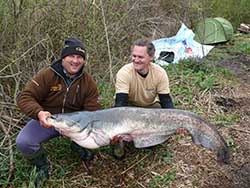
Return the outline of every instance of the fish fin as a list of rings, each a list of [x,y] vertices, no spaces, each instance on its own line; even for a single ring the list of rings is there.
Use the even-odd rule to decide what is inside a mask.
[[[210,138],[211,137],[204,135],[206,134],[192,134],[192,139],[193,143],[197,144],[209,149],[217,151],[217,160],[222,163],[228,164],[230,159],[230,155],[229,150],[223,138],[219,135],[217,136],[221,138],[221,142],[220,140],[221,144],[222,142],[221,146],[218,146],[215,141]],[[217,134],[219,134],[218,132]]]
[[[164,143],[164,142],[170,138],[170,136],[162,135],[146,135],[148,136],[143,136],[135,137],[133,140],[134,144],[136,148],[144,148],[160,144]]]
[[[217,158],[220,163],[229,164],[230,162],[230,153],[228,148],[226,147],[223,148],[217,151]]]
[[[192,140],[194,144],[203,146],[203,147],[214,150],[216,147],[210,138],[205,135],[206,134],[201,135],[197,134],[192,134]]]
[[[99,147],[109,145],[111,141],[110,137],[105,132],[100,129],[94,129],[93,127],[92,131],[93,139],[97,145],[101,146]]]

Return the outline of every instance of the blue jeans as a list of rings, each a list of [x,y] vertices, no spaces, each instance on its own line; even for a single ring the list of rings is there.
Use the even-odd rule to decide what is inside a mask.
[[[39,122],[39,121],[33,119],[29,121],[25,126],[19,133],[16,139],[16,145],[17,147],[21,152],[24,156],[28,156],[35,153],[40,150],[42,142],[43,143],[44,143],[53,138],[56,137],[60,136],[59,132],[54,129],[54,127],[50,128],[46,128],[42,126]]]

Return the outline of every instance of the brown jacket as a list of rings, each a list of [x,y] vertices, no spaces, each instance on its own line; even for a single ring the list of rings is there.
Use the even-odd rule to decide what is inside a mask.
[[[100,109],[100,105],[98,102],[98,93],[97,86],[95,82],[90,75],[83,70],[79,74],[69,85],[65,84],[67,79],[62,66],[60,60],[51,65],[51,66],[41,70],[38,74],[34,76],[17,98],[17,103],[22,112],[34,119],[38,119],[37,115],[40,110],[47,111],[53,114],[70,112],[79,111],[83,110],[92,111]]]

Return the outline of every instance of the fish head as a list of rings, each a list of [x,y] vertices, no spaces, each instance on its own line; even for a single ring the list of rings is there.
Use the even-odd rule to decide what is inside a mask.
[[[78,121],[75,119],[69,117],[63,114],[57,114],[47,118],[47,120],[51,125],[55,127],[55,129],[62,133],[73,132],[78,132],[82,130],[83,129],[80,125],[79,121]]]

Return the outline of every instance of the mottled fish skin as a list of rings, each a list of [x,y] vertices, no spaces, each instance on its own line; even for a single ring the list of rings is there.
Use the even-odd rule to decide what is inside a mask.
[[[133,140],[136,148],[142,148],[160,144],[166,141],[171,135],[175,134],[178,129],[183,128],[189,131],[192,137],[194,143],[217,152],[218,161],[228,163],[230,158],[229,154],[229,150],[226,143],[223,138],[215,128],[213,125],[193,113],[187,111],[175,109],[154,109],[130,107],[116,107],[118,108],[113,108],[95,111],[91,112],[85,111],[71,113],[59,114],[54,115],[53,118],[48,118],[48,121],[63,135],[68,137],[83,147],[91,149],[98,148],[104,146],[109,145],[113,138],[118,136],[127,140]]]

